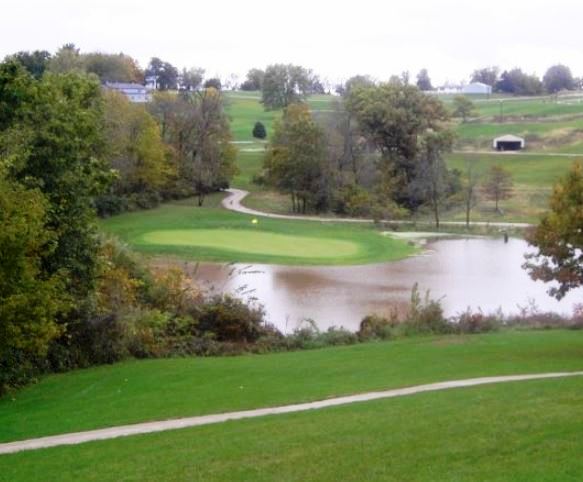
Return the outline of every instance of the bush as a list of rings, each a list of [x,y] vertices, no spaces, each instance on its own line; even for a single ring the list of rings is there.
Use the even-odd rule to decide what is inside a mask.
[[[499,330],[503,321],[501,314],[484,314],[481,310],[474,312],[468,308],[465,312],[463,312],[453,319],[451,323],[453,328],[459,333],[464,334],[474,334],[491,332]]]
[[[429,291],[426,291],[424,298],[421,296],[417,282],[412,289],[410,306],[409,311],[405,320],[403,326],[407,335],[416,334],[447,334],[453,331],[452,327],[444,315],[443,308],[440,300],[431,299]]]
[[[240,300],[228,295],[214,296],[210,301],[201,306],[198,316],[198,328],[201,333],[211,333],[215,335],[217,341],[224,342],[242,342],[251,343],[256,341],[265,333],[264,318],[264,312],[262,307],[249,305]]]
[[[368,315],[361,321],[359,329],[357,333],[358,337],[361,341],[367,341],[373,339],[386,340],[392,338],[394,335],[394,330],[399,324],[395,314],[390,318],[386,318],[376,315]]]
[[[267,132],[265,127],[263,123],[257,121],[254,126],[252,133],[253,137],[259,139],[265,139],[267,136]]]
[[[96,197],[94,201],[95,206],[96,210],[98,216],[103,218],[119,214],[128,210],[128,203],[126,198],[116,195],[110,194]]]

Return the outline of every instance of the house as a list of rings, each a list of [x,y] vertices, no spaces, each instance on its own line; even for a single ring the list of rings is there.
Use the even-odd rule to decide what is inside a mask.
[[[468,95],[482,94],[483,95],[492,95],[492,87],[486,84],[478,82],[474,82],[469,84],[462,87],[461,93]]]
[[[525,142],[524,138],[512,135],[505,135],[500,137],[495,138],[493,142],[493,148],[499,151],[515,151],[520,150],[525,148]]]
[[[108,82],[103,86],[107,89],[111,90],[116,91],[125,95],[131,102],[138,103],[147,103],[150,99],[150,95],[148,89],[143,85],[135,83],[130,83]]]

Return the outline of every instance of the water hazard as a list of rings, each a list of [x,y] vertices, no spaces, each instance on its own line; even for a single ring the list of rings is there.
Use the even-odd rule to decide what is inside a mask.
[[[412,286],[417,282],[421,290],[430,290],[432,298],[441,298],[447,315],[454,315],[469,307],[489,312],[500,308],[506,313],[515,313],[532,301],[541,309],[570,314],[575,303],[583,301],[583,290],[574,291],[560,302],[547,295],[548,285],[532,281],[522,267],[528,247],[523,240],[511,239],[505,244],[502,239],[482,238],[442,239],[428,243],[425,254],[396,262],[359,266],[329,267],[308,267],[265,265],[238,265],[200,264],[196,271],[196,277],[217,291],[243,291],[264,305],[269,321],[285,332],[293,331],[305,318],[313,319],[321,330],[334,325],[356,330],[362,318],[370,313],[387,314],[393,309],[405,307],[410,297]]]

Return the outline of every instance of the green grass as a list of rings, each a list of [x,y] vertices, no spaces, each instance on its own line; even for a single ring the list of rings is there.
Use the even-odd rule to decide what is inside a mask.
[[[272,133],[273,121],[281,116],[281,110],[271,111],[266,111],[260,102],[261,96],[260,92],[237,92],[225,92],[226,106],[226,110],[231,120],[231,130],[236,141],[258,141],[252,137],[252,131],[253,127],[258,120],[265,125],[268,136]],[[326,95],[315,95],[308,98],[307,103],[313,111],[323,111],[331,109],[334,97]]]
[[[298,259],[307,258],[319,258],[319,259],[344,257],[349,258],[359,253],[359,244],[349,241],[311,237],[286,235],[267,232],[238,229],[197,229],[183,230],[175,229],[173,230],[165,230],[151,231],[142,235],[139,242],[155,245],[165,246],[214,248],[246,254],[293,257]]]
[[[13,398],[0,399],[0,442],[131,423],[270,406],[321,399],[348,394],[407,386],[431,382],[480,376],[545,372],[583,369],[583,332],[565,331],[507,332],[485,335],[408,339],[385,343],[374,343],[310,351],[253,356],[133,361],[46,377],[37,384],[17,392]]]
[[[104,230],[119,236],[137,250],[150,255],[165,255],[201,261],[266,263],[312,265],[359,264],[388,261],[402,258],[414,253],[416,249],[403,242],[383,236],[371,226],[281,220],[260,218],[257,224],[252,223],[253,217],[215,208],[198,208],[185,203],[170,203],[152,210],[124,214],[103,221],[101,225]]]
[[[528,482],[535,481],[580,482],[583,471],[583,409],[583,378],[559,380],[522,382],[423,394],[391,400],[383,400],[302,413],[231,422],[215,425],[4,456],[0,456],[0,480],[13,482],[38,480],[49,481],[159,481],[163,480],[224,481],[468,481]]]

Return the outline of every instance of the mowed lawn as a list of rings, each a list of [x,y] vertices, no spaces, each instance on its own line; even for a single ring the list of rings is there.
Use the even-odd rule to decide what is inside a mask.
[[[64,482],[69,481],[262,481],[332,482],[341,481],[472,481],[527,482],[538,481],[575,482],[581,480],[583,472],[583,377],[569,379],[523,382],[422,394],[402,398],[362,403],[310,412],[229,422],[222,424],[92,443],[71,447],[61,447],[0,457],[0,480],[13,482],[39,480]]]
[[[45,377],[38,384],[28,387],[0,400],[0,442],[148,421],[304,402],[357,393],[416,385],[426,383],[483,376],[583,370],[583,331],[505,331],[486,335],[409,338],[390,342],[360,344],[352,346],[276,354],[210,358],[191,358],[132,361]]]
[[[244,215],[214,207],[200,208],[192,201],[166,204],[156,209],[120,215],[103,221],[101,225],[104,230],[118,236],[137,250],[150,255],[164,255],[199,261],[271,263],[280,264],[311,265],[361,264],[396,260],[415,253],[417,249],[404,242],[384,236],[370,225],[359,225],[281,220],[261,218],[255,220],[252,216]]]
[[[0,480],[86,481],[156,481],[160,480],[239,481],[435,480],[558,481],[580,480],[583,469],[583,377],[513,383],[451,390],[356,404],[315,411],[225,423],[203,427],[0,456]],[[184,359],[132,362],[52,376],[16,394],[15,400],[0,401],[0,433],[3,441],[32,436],[132,422],[312,400],[352,393],[479,376],[583,369],[583,333],[571,331],[508,332],[460,337],[419,338],[303,352],[229,358]]]

